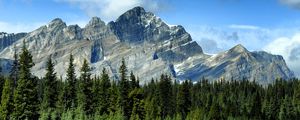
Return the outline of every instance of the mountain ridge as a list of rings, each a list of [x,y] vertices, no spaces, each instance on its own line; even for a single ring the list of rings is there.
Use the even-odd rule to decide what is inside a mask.
[[[146,11],[141,7],[135,7],[121,15],[116,21],[112,21],[107,24],[98,17],[93,17],[86,26],[82,28],[77,25],[71,25],[67,26],[65,22],[59,18],[55,18],[48,24],[28,33],[17,40],[13,41],[9,44],[0,44],[0,57],[4,59],[12,59],[14,50],[13,46],[20,48],[23,40],[28,44],[28,48],[32,53],[36,64],[32,70],[39,77],[43,76],[45,72],[45,61],[50,55],[55,62],[55,67],[59,76],[65,73],[70,53],[74,54],[76,69],[78,75],[78,70],[82,63],[84,58],[89,60],[91,64],[93,74],[99,74],[105,66],[113,79],[118,79],[118,68],[121,58],[125,58],[129,69],[136,73],[143,81],[140,82],[146,83],[152,78],[157,78],[163,73],[167,73],[180,80],[186,79],[199,80],[204,77],[213,80],[217,80],[221,78],[232,79],[240,79],[244,77],[250,80],[255,80],[263,84],[270,83],[279,76],[285,79],[294,78],[293,72],[287,67],[283,58],[279,56],[269,54],[265,52],[250,52],[240,44],[235,46],[227,51],[225,51],[213,56],[205,54],[202,49],[185,30],[181,25],[170,26],[152,13]]]

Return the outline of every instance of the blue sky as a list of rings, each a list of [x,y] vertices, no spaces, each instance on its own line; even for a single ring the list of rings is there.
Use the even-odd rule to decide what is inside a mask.
[[[300,10],[282,1],[300,1],[298,0],[191,0],[187,1],[177,0],[164,0],[166,1],[158,0],[125,0],[121,1],[115,0],[0,0],[0,20],[3,22],[8,22],[13,24],[20,23],[28,24],[37,23],[46,23],[52,19],[59,17],[68,22],[74,23],[76,20],[81,22],[86,21],[92,16],[98,16],[107,21],[114,20],[118,15],[136,5],[140,5],[155,13],[166,21],[171,24],[180,24],[184,26],[206,25],[215,26],[221,26],[233,24],[242,25],[250,25],[270,28],[279,27],[286,27],[300,24]],[[121,3],[123,2],[126,5],[117,5],[116,8],[104,6],[108,4]],[[106,8],[110,9],[112,11],[108,11],[108,15],[100,13]],[[112,10],[114,9],[120,9],[118,13]],[[135,2],[127,2],[129,1],[137,1]],[[109,17],[110,14],[113,17]]]
[[[162,18],[166,23],[176,25],[180,24],[189,32],[194,40],[198,42],[207,54],[214,54],[229,49],[237,44],[241,44],[251,51],[258,50],[263,50],[275,54],[282,55],[291,69],[300,77],[300,0],[190,0],[186,1],[180,0],[0,0],[0,31],[9,32],[28,32],[48,23],[55,18],[62,18],[68,24],[78,24],[83,27],[93,16],[97,16],[106,22],[114,20],[127,10],[137,6],[142,6],[148,11],[154,12],[158,16]]]

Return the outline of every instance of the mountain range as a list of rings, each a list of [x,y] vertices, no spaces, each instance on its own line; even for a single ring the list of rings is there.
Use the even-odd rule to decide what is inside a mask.
[[[32,69],[33,74],[39,77],[44,76],[47,58],[51,57],[55,64],[55,69],[58,75],[64,77],[68,66],[68,62],[70,54],[74,54],[74,61],[78,75],[84,59],[87,59],[90,63],[93,74],[100,74],[103,68],[107,69],[112,78],[118,79],[118,69],[121,63],[122,58],[125,58],[129,72],[131,71],[139,77],[142,83],[146,83],[153,78],[157,78],[162,74],[168,74],[179,80],[189,79],[195,81],[205,78],[212,81],[224,79],[225,80],[239,80],[246,79],[263,84],[271,83],[277,78],[289,79],[294,77],[293,73],[287,66],[282,56],[278,55],[273,55],[263,51],[249,51],[240,44],[226,51],[213,55],[205,54],[201,47],[197,42],[193,41],[189,33],[187,33],[183,27],[179,25],[173,26],[167,24],[163,20],[152,13],[146,11],[141,7],[136,7],[127,11],[114,21],[106,23],[97,17],[93,17],[86,26],[82,28],[77,25],[71,25],[67,26],[65,22],[58,18],[54,19],[49,23],[31,32],[25,33],[8,34],[4,32],[0,33],[0,64],[3,69],[2,74],[8,74],[11,68],[13,57],[15,51],[20,52],[24,40],[32,55],[35,65]]]

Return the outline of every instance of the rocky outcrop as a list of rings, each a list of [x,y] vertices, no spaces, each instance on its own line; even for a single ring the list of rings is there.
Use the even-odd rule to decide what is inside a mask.
[[[24,37],[27,33],[21,33],[13,34],[15,33],[9,34],[2,32],[0,32],[0,51],[1,51],[5,48],[11,45],[18,40],[19,40]]]
[[[107,24],[97,17],[93,17],[89,23],[82,29],[77,25],[72,25],[68,26],[59,18],[55,19],[48,24],[37,29],[21,37],[14,41],[18,52],[24,41],[33,55],[35,64],[32,70],[34,74],[40,77],[45,75],[45,67],[47,58],[50,57],[55,61],[55,67],[56,71],[59,75],[64,77],[67,68],[69,55],[74,55],[77,74],[79,74],[79,68],[82,65],[83,59],[88,59],[91,64],[93,74],[100,74],[103,68],[107,69],[113,79],[118,79],[118,68],[121,62],[122,58],[125,58],[129,70],[134,72],[140,78],[142,83],[148,82],[152,78],[158,78],[162,73],[166,73],[179,80],[190,79],[195,81],[204,77],[214,81],[223,78],[229,80],[234,79],[238,80],[245,78],[257,81],[262,84],[272,82],[275,78],[280,77],[288,79],[294,77],[293,72],[288,69],[283,58],[279,56],[272,55],[265,52],[250,52],[240,44],[231,49],[213,56],[205,54],[202,49],[191,37],[182,26],[170,26],[152,13],[146,11],[140,7],[136,7],[121,15],[118,19]],[[2,45],[0,51],[0,58],[6,59],[13,59],[14,48],[12,44]]]
[[[176,66],[182,74],[177,77],[182,78],[186,78],[196,80],[204,78],[216,80],[224,79],[227,80],[240,80],[247,79],[251,81],[255,81],[262,84],[271,83],[277,78],[288,79],[294,77],[293,72],[289,70],[282,56],[276,55],[272,55],[268,53],[262,51],[256,52],[250,52],[245,48],[241,45],[237,45],[231,49],[213,56],[209,57],[202,62],[196,63],[194,62],[199,58],[195,58],[194,60],[187,61],[184,63]],[[191,64],[196,64],[195,66],[188,66]]]

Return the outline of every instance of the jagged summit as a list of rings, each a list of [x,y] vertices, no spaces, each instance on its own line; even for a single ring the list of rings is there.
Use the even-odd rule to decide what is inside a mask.
[[[241,44],[239,44],[235,46],[228,51],[230,52],[238,53],[249,52],[242,44]]]
[[[50,22],[53,23],[64,23],[62,19],[60,18],[55,18]]]
[[[96,27],[99,26],[97,27],[105,26],[105,22],[100,19],[102,18],[96,17],[92,17],[91,19],[86,26],[87,27]]]
[[[123,21],[127,19],[138,18],[141,16],[146,14],[146,12],[144,8],[139,6],[137,7],[135,7],[127,11],[119,17],[116,21],[116,22],[121,21]]]
[[[60,18],[56,18],[54,19],[48,24],[48,28],[52,29],[59,28],[63,28],[67,27],[66,23]]]

